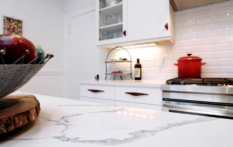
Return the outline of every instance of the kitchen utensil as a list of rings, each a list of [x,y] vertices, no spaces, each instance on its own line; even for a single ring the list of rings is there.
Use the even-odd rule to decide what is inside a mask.
[[[111,18],[111,20],[112,24],[116,24],[118,21],[117,22],[117,17],[113,14]]]
[[[121,0],[105,0],[104,3],[104,7],[108,7],[113,6],[123,1]]]
[[[107,40],[108,38],[107,34],[109,34],[107,32],[103,32],[103,40]]]
[[[113,37],[113,33],[109,33],[108,35],[107,33],[107,39],[113,39],[114,35]]]
[[[117,38],[117,33],[115,31],[113,34],[113,38]]]
[[[179,58],[178,63],[179,64],[175,63],[174,65],[178,66],[178,77],[181,78],[200,78],[201,76],[201,66],[207,64],[204,62],[205,63],[201,63],[202,59],[200,57],[196,56],[190,56],[193,54],[186,54],[189,56],[186,56]]]
[[[122,37],[122,32],[116,32],[116,38],[118,38]]]
[[[117,23],[122,23],[122,15],[118,15],[117,18]]]
[[[106,19],[106,25],[111,25],[112,24],[111,17],[112,16],[107,16]]]
[[[118,0],[118,3],[121,3],[122,1],[123,0]]]
[[[108,25],[106,23],[106,18],[102,18],[102,25],[104,26]]]

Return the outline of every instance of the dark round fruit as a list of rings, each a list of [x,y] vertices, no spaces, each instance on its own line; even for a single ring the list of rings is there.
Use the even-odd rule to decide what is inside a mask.
[[[37,53],[35,47],[30,41],[23,37],[17,35],[3,34],[4,35],[0,35],[0,50],[5,50],[6,52],[6,54],[4,55],[2,55],[5,64],[12,64],[25,54],[27,49],[29,52],[29,54],[25,56],[24,60],[22,59],[16,63],[18,64],[22,63],[23,60],[23,63],[28,63],[37,57]],[[0,62],[2,65],[2,61],[0,58]],[[37,61],[35,61],[31,63],[35,63]]]

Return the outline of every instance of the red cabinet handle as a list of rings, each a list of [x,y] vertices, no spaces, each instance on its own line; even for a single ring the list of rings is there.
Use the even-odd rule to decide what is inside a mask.
[[[150,94],[141,93],[133,92],[124,92],[127,94],[135,96],[148,95]]]
[[[168,23],[167,24],[166,22],[165,27],[168,31]]]
[[[98,90],[92,89],[88,89],[88,91],[90,91],[94,93],[105,92],[102,90]]]
[[[124,36],[126,36],[126,30],[123,32]]]

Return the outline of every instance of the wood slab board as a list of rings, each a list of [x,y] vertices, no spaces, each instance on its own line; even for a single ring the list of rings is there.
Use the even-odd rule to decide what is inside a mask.
[[[30,123],[36,119],[39,115],[40,111],[40,104],[39,102],[34,95],[10,95],[0,99],[0,105],[3,104],[1,105],[7,104],[8,107],[6,108],[1,108],[0,111],[0,135],[3,134],[7,133],[21,127],[26,125]]]

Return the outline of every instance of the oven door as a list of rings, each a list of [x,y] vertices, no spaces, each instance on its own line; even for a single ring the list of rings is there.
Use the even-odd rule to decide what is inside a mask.
[[[198,115],[211,116],[227,118],[233,118],[233,104],[223,103],[210,102],[196,101],[188,100],[170,99],[164,98],[163,101],[163,111],[175,112],[178,113],[191,114]]]

